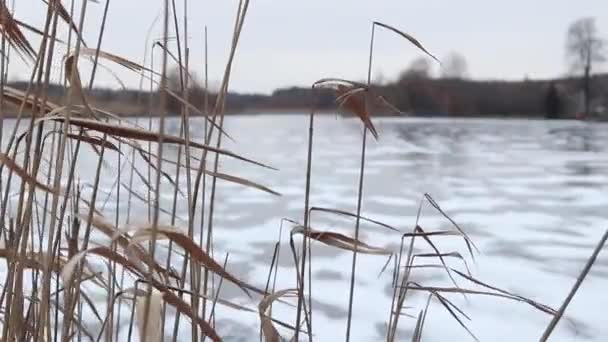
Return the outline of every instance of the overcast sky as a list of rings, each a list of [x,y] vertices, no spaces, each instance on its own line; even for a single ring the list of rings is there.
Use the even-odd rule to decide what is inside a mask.
[[[270,92],[276,88],[294,85],[307,86],[321,78],[334,76],[357,80],[365,79],[370,26],[373,19],[394,26],[417,37],[429,50],[440,58],[454,50],[467,58],[470,76],[479,79],[514,79],[555,77],[567,72],[564,49],[565,34],[569,23],[581,17],[596,16],[600,32],[608,39],[608,0],[520,0],[500,1],[478,0],[296,0],[252,0],[235,63],[231,89],[243,92]],[[210,78],[216,84],[221,77],[228,50],[237,0],[190,0],[188,4],[191,54],[191,65],[197,75],[203,76],[203,27],[209,26]],[[110,4],[108,25],[101,49],[143,63],[146,34],[162,7],[163,0],[113,0]],[[392,81],[415,58],[423,55],[388,32],[379,32],[374,69],[374,76]],[[41,27],[46,6],[39,0],[19,0],[16,9],[16,18]],[[98,34],[105,0],[89,3],[84,32],[85,39],[92,45]],[[138,76],[111,66],[128,87],[137,87]],[[28,78],[28,68],[16,62],[10,73],[10,79]],[[102,70],[96,84],[115,87],[117,83]],[[152,32],[152,39],[161,37],[160,20]],[[60,59],[56,59],[54,77],[59,78]],[[81,1],[77,0],[75,5],[79,14]],[[183,0],[178,0],[181,18]],[[70,0],[61,0],[69,8]]]

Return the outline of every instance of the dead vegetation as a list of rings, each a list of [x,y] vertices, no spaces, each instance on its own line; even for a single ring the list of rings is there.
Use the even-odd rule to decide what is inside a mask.
[[[278,326],[295,339],[315,340],[312,305],[311,244],[318,243],[352,253],[346,338],[350,340],[353,305],[356,297],[357,254],[369,254],[387,258],[383,271],[392,270],[392,303],[387,322],[386,341],[396,340],[399,325],[413,326],[412,341],[421,341],[427,315],[433,299],[475,340],[474,332],[467,327],[468,316],[449,297],[454,294],[465,296],[491,296],[523,303],[559,320],[567,303],[560,311],[485,283],[471,275],[467,262],[474,261],[475,244],[428,194],[423,200],[444,216],[454,227],[448,230],[423,229],[417,221],[409,232],[361,215],[364,180],[367,131],[376,139],[381,139],[372,121],[371,103],[391,106],[373,92],[371,78],[375,29],[388,30],[433,58],[417,39],[391,26],[378,22],[372,23],[367,84],[329,78],[317,82],[311,87],[334,89],[338,106],[361,119],[363,129],[357,213],[316,207],[310,201],[313,156],[315,108],[311,108],[303,220],[283,220],[264,288],[247,283],[227,270],[228,256],[221,263],[214,252],[214,212],[217,180],[235,183],[274,196],[281,195],[269,187],[236,175],[219,172],[219,158],[233,158],[245,167],[272,169],[266,163],[223,148],[222,140],[231,137],[224,129],[225,103],[233,62],[250,1],[241,0],[237,7],[231,49],[218,96],[200,108],[188,102],[189,58],[188,42],[177,35],[173,53],[163,48],[161,70],[101,50],[102,28],[96,48],[91,48],[79,37],[85,22],[74,23],[74,5],[69,12],[58,0],[40,2],[47,12],[45,27],[37,29],[17,20],[3,0],[1,9],[2,59],[2,102],[20,106],[13,134],[3,137],[6,148],[0,155],[1,173],[0,253],[5,271],[0,298],[2,341],[102,341],[161,341],[167,336],[180,341],[186,325],[191,341],[223,340],[216,328],[216,306],[220,306],[260,317],[260,340],[281,341]],[[79,66],[81,59],[98,63],[101,59],[140,75],[142,80],[159,89],[158,105],[148,107],[158,124],[152,127],[152,120],[129,121],[108,110],[92,106],[86,94],[93,86],[95,67],[85,88]],[[276,289],[280,247],[286,244],[282,229],[290,225],[289,243],[297,277],[291,289]],[[61,103],[51,103],[46,93],[55,52],[65,48],[64,71],[67,94]],[[313,211],[355,220],[353,235],[311,228],[310,216]],[[23,92],[4,86],[11,58],[22,58],[32,63],[29,87]],[[360,238],[361,221],[391,232],[400,244],[399,250],[390,250]],[[169,26],[183,27],[187,35],[187,21],[179,21],[174,2],[164,1],[162,24],[165,32],[161,48],[169,46]],[[165,126],[166,106],[168,98],[181,102],[180,136],[167,135]],[[245,306],[223,299],[220,292],[227,282],[235,286],[258,305]],[[450,279],[450,287],[416,283],[413,273],[439,271]],[[171,91],[167,85],[167,59],[174,58],[179,66],[181,92]],[[412,315],[406,305],[411,292],[422,292],[428,296],[427,304]],[[436,239],[460,239],[468,254],[438,249]],[[205,119],[204,140],[191,140],[189,124],[193,116]],[[97,162],[83,171],[77,166],[84,153],[83,144],[91,147]],[[112,189],[106,194],[99,186],[108,168],[118,173]],[[273,316],[276,304],[293,308],[293,317]],[[146,224],[132,217],[133,205],[147,209]],[[57,28],[59,24],[71,27],[67,43],[57,39]],[[161,188],[172,195],[172,208],[160,207]],[[39,48],[33,47],[23,29],[42,37]],[[178,225],[177,204],[186,204],[188,215]],[[117,209],[104,211],[103,195],[114,200]],[[93,184],[82,184],[78,174],[93,173]],[[164,156],[168,145],[178,149],[176,160]],[[415,254],[414,243],[425,245],[429,252]],[[81,2],[80,19],[86,12],[89,1]],[[110,154],[118,163],[112,166],[107,162]],[[145,191],[134,187],[134,181],[143,184]],[[126,217],[118,206],[126,202]],[[25,118],[27,110],[36,115]],[[101,296],[106,305],[98,305]]]

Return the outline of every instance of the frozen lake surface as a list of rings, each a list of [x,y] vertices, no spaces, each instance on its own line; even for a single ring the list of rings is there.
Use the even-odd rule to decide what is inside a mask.
[[[483,281],[556,308],[561,304],[607,226],[608,191],[608,124],[569,121],[418,119],[387,119],[374,120],[381,138],[368,144],[362,214],[408,232],[413,229],[419,204],[425,193],[429,193],[470,236],[481,251],[474,261],[467,260],[474,276]],[[270,115],[266,116],[228,116],[225,129],[235,140],[224,145],[233,151],[276,167],[280,171],[272,171],[221,158],[221,171],[260,182],[281,193],[278,197],[219,181],[214,235],[216,259],[230,252],[228,268],[253,284],[264,287],[281,219],[285,217],[301,221],[303,216],[308,123],[306,115]],[[313,158],[311,205],[356,212],[362,126],[357,120],[322,115],[316,119]],[[344,340],[351,254],[317,245],[313,249],[313,328],[316,342]],[[466,324],[481,341],[537,341],[550,320],[549,316],[526,305],[490,297],[448,295],[472,319]],[[571,304],[551,341],[608,341],[608,251],[604,251]],[[352,331],[353,342],[382,340],[391,304],[391,271],[377,276],[387,259],[375,256],[359,256]],[[258,339],[258,318],[254,315],[218,307],[219,331],[229,341],[249,341]],[[423,340],[440,342],[472,340],[439,304],[433,303],[427,319]],[[296,280],[286,230],[283,234],[277,289],[294,288]],[[368,243],[398,251],[400,234],[363,224],[360,237]],[[328,229],[353,235],[354,221],[315,212],[312,217],[312,226],[317,229]],[[427,230],[449,229],[451,224],[430,206],[424,205],[420,225]],[[439,271],[414,273],[414,278],[423,285],[450,286],[449,280]],[[437,239],[442,251],[458,251],[465,256],[467,250],[461,239]],[[222,297],[253,307],[258,305],[227,286]],[[408,299],[409,314],[417,315],[427,298],[421,294]],[[415,328],[415,319],[402,317],[399,327],[404,339]],[[284,307],[274,311],[278,318],[290,322],[295,319],[294,308]],[[172,192],[166,184],[162,204],[170,211]],[[145,220],[147,209],[134,207],[133,218]],[[201,139],[201,122],[194,122],[192,139]],[[103,191],[112,191],[113,177],[107,176],[101,187]],[[80,162],[95,165],[96,155],[90,152]],[[112,195],[106,205],[106,212],[114,212],[116,197]],[[178,216],[187,217],[187,206],[181,202]],[[454,258],[449,264],[462,270],[462,263]],[[124,196],[118,205],[122,213],[126,211]],[[416,246],[421,251],[431,251],[419,241]],[[168,125],[177,134],[178,123],[174,121]],[[473,288],[463,280],[458,285]]]

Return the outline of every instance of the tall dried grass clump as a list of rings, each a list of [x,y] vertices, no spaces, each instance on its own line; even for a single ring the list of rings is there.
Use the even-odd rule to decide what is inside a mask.
[[[356,291],[358,255],[366,254],[386,257],[383,273],[392,266],[392,302],[386,325],[386,341],[396,341],[398,325],[410,324],[413,328],[412,341],[421,341],[431,299],[437,302],[475,339],[466,323],[468,316],[447,297],[451,294],[492,296],[523,303],[555,318],[542,339],[547,338],[606,240],[605,236],[577,285],[560,311],[477,280],[469,271],[467,260],[472,260],[477,249],[472,241],[428,194],[422,199],[447,219],[454,228],[446,230],[426,230],[416,221],[412,230],[404,231],[361,215],[364,189],[367,135],[381,139],[372,119],[372,106],[380,105],[396,109],[374,92],[371,76],[376,29],[386,30],[436,60],[416,38],[382,22],[372,22],[366,84],[328,77],[312,84],[312,89],[327,88],[334,89],[337,106],[359,118],[363,129],[356,213],[316,206],[310,202],[312,175],[315,108],[310,112],[303,218],[283,220],[264,288],[246,282],[227,270],[228,254],[221,263],[214,252],[214,229],[217,180],[230,182],[275,196],[281,196],[271,188],[238,175],[219,172],[220,158],[231,158],[247,167],[273,169],[265,163],[222,147],[222,138],[232,139],[224,127],[225,104],[233,63],[249,7],[249,0],[240,0],[236,10],[231,45],[215,104],[205,100],[202,109],[190,104],[189,92],[188,1],[184,1],[181,21],[174,0],[164,0],[160,24],[165,35],[151,45],[150,60],[141,64],[103,50],[103,37],[111,1],[105,1],[101,28],[95,45],[82,39],[87,7],[100,4],[82,0],[76,24],[74,0],[68,11],[59,0],[44,0],[39,7],[47,11],[42,29],[20,21],[5,0],[0,6],[0,31],[2,43],[0,114],[8,103],[19,107],[12,134],[0,137],[4,149],[0,154],[0,235],[4,274],[0,296],[1,341],[132,341],[185,340],[183,326],[192,341],[223,340],[216,328],[216,306],[221,306],[260,318],[259,340],[280,341],[279,326],[296,340],[315,340],[312,302],[311,245],[319,243],[351,253],[348,314],[345,324],[345,339],[349,341]],[[150,117],[129,121],[117,114],[91,105],[87,97],[102,61],[140,75],[142,88],[146,81],[160,96],[138,101],[148,101]],[[280,249],[285,243],[282,228],[289,229],[289,244],[297,276],[291,289],[276,289]],[[312,228],[310,217],[313,212],[352,218],[355,222],[352,235]],[[360,239],[361,221],[393,233],[400,246],[396,251]],[[28,89],[22,91],[6,86],[7,72],[13,59],[22,59],[31,66]],[[64,54],[62,76],[67,95],[58,103],[50,102],[47,90],[57,54]],[[180,102],[180,135],[169,135],[166,128],[166,105],[169,97]],[[431,272],[438,269],[447,274],[452,286],[442,287],[420,284],[411,275],[415,272]],[[421,291],[429,297],[426,305],[404,324],[408,294]],[[225,282],[234,285],[255,304],[247,306],[228,301],[220,295]],[[436,239],[461,239],[469,255],[438,249]],[[200,116],[206,124],[202,141],[190,138],[191,118]],[[167,85],[168,60],[179,65],[179,92]],[[95,163],[82,171],[78,165],[86,152],[83,145],[94,150]],[[272,305],[292,305],[295,317],[275,317]],[[107,176],[110,168],[116,175],[111,189],[101,189],[100,180]],[[172,195],[171,208],[160,206],[161,190]],[[78,66],[82,61],[94,65],[90,75],[84,75]],[[147,209],[144,220],[134,218],[134,205]],[[68,41],[57,38],[60,25],[68,27]],[[163,54],[160,66],[154,64],[154,50],[158,46]],[[178,205],[187,205],[187,217],[178,221]],[[414,242],[425,244],[432,252],[416,253]],[[92,173],[93,183],[82,184],[79,174]],[[165,156],[168,145],[177,149],[176,159]],[[36,35],[41,42],[36,48],[27,36]],[[455,259],[466,267],[454,267],[447,261]],[[134,186],[135,181],[144,185],[144,193]],[[116,207],[109,210],[106,206],[110,198]],[[418,263],[433,259],[436,263]],[[205,62],[207,50],[205,27]],[[152,126],[152,116],[159,123]]]

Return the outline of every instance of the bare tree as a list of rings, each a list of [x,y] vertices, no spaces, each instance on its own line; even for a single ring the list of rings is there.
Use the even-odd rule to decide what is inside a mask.
[[[441,76],[442,78],[463,79],[468,78],[468,67],[466,59],[463,55],[456,52],[452,52],[442,61]]]
[[[606,58],[605,49],[606,42],[598,35],[595,19],[588,17],[579,19],[571,24],[567,32],[566,47],[566,52],[573,71],[578,72],[582,71],[584,75],[583,86],[585,115],[589,114],[590,108],[591,76],[592,68],[595,64],[603,62]]]
[[[428,59],[423,57],[420,57],[413,60],[410,64],[408,68],[403,72],[401,74],[399,78],[400,80],[411,79],[427,79],[431,77],[432,69],[431,64]]]

